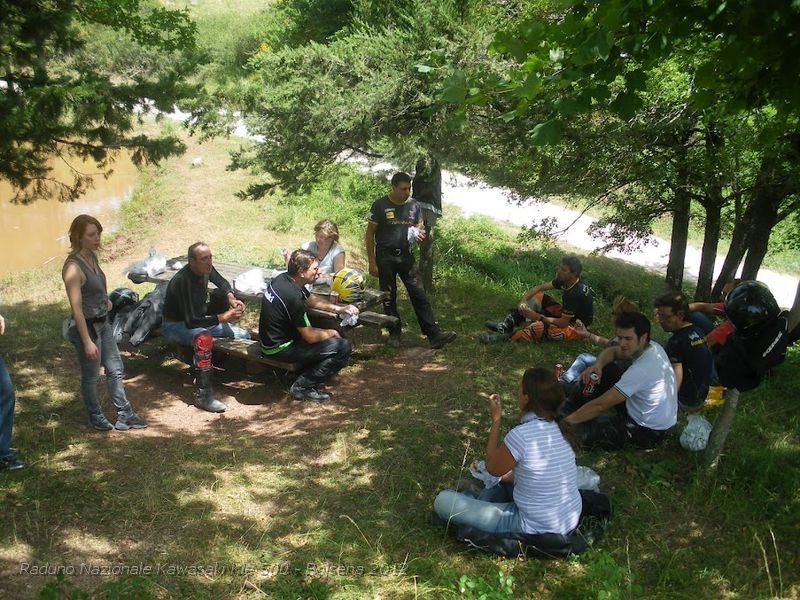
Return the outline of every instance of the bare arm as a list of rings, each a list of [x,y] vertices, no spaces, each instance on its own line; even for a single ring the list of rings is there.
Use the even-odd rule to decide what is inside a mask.
[[[604,346],[608,346],[610,342],[610,339],[599,335],[588,330],[584,324],[580,319],[576,319],[574,326],[576,333],[581,337],[597,345]]]
[[[550,291],[553,287],[552,282],[547,282],[538,285],[530,289],[522,298],[522,302],[525,303],[531,298],[537,294],[541,292]]]
[[[500,398],[498,394],[492,394],[488,397],[491,419],[491,425],[487,442],[484,459],[487,471],[494,476],[504,476],[516,466],[516,461],[505,444],[500,442],[500,427],[502,415],[502,408],[500,402]]]
[[[298,327],[297,329],[302,339],[307,343],[311,344],[321,342],[334,337],[340,337],[339,333],[335,330],[331,329],[322,329],[308,326],[306,327]]]
[[[369,273],[377,278],[378,275],[378,269],[375,254],[375,236],[377,229],[377,224],[369,220],[365,236],[365,241],[367,256],[369,263]]]
[[[615,346],[606,348],[599,354],[595,363],[583,371],[581,375],[581,380],[587,384],[592,373],[596,374],[600,377],[602,377],[602,371],[603,367],[609,364],[613,361],[622,357],[620,348]]]
[[[591,420],[610,408],[625,401],[623,394],[616,388],[611,388],[599,397],[585,404],[574,412],[564,418],[565,422],[572,425]]]
[[[325,311],[340,315],[343,314],[358,314],[359,312],[358,308],[351,304],[333,304],[323,300],[317,294],[311,294],[306,300],[306,306],[313,309]]]
[[[676,389],[680,389],[682,384],[683,376],[683,368],[682,363],[671,363],[674,371],[676,382]]]
[[[549,317],[541,314],[540,319],[543,323],[546,323],[560,328],[564,328],[571,324],[571,320],[569,317],[563,316],[557,318],[555,317]]]
[[[527,319],[534,321],[545,320],[544,315],[532,309],[528,305],[528,301],[538,293],[553,289],[552,283],[548,282],[536,286],[528,291],[523,297],[517,308],[520,313]],[[557,318],[547,317],[549,322],[562,327],[569,323],[569,318]],[[563,325],[558,324],[563,321]]]
[[[334,273],[338,272],[345,268],[346,264],[346,252],[342,252],[335,257],[333,263],[334,269]]]

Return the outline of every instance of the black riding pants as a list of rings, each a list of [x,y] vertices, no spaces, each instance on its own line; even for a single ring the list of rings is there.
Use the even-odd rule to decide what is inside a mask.
[[[384,254],[379,252],[376,257],[376,261],[379,271],[379,281],[380,289],[389,293],[389,297],[383,302],[385,315],[400,317],[397,306],[397,277],[399,276],[406,288],[410,300],[416,315],[422,333],[429,337],[436,335],[440,329],[434,319],[432,308],[425,292],[414,258],[410,253],[394,254]],[[399,333],[403,323],[399,321],[398,325],[389,331],[393,333]]]
[[[296,340],[291,345],[272,356],[282,361],[299,363],[303,365],[303,369],[298,378],[297,383],[302,387],[311,387],[324,382],[334,375],[347,364],[352,351],[352,344],[348,339],[340,337],[334,337],[320,342],[310,344],[302,340]]]

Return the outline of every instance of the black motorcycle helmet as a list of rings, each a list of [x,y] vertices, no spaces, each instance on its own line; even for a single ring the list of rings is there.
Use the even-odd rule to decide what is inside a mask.
[[[137,293],[129,288],[115,288],[109,295],[109,299],[112,304],[112,308],[111,312],[116,313],[122,308],[127,305],[136,305],[139,301],[139,297]]]
[[[743,281],[734,287],[727,296],[725,300],[725,308],[727,316],[738,332],[745,334],[761,325],[770,321],[779,315],[780,309],[772,293],[766,285],[757,281]]]

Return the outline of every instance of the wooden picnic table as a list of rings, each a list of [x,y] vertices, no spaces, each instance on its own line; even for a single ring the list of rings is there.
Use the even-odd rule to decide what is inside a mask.
[[[251,301],[260,300],[263,294],[247,292],[235,289],[234,281],[239,276],[254,269],[259,269],[263,272],[265,282],[269,282],[273,278],[284,271],[284,269],[251,266],[214,260],[213,264],[216,269],[231,285],[234,289],[234,295],[244,301]],[[366,287],[363,300],[353,303],[360,311],[358,324],[368,326],[382,328],[396,324],[398,318],[379,313],[373,312],[368,309],[376,307],[387,297],[389,293]],[[167,268],[162,272],[152,276],[146,275],[128,274],[129,279],[136,283],[152,282],[157,284],[167,282],[187,263],[187,257],[183,255],[167,260]],[[338,314],[316,309],[309,309],[309,316],[338,321]],[[329,285],[314,284],[311,291],[327,300],[330,293]],[[215,289],[214,285],[209,282],[209,289]]]

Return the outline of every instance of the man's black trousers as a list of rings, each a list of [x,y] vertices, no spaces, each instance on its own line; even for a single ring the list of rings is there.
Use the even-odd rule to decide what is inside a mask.
[[[434,336],[439,332],[439,328],[434,319],[432,308],[425,292],[419,272],[413,257],[410,253],[392,254],[384,254],[378,251],[376,261],[379,271],[379,283],[381,291],[389,292],[389,296],[383,303],[385,315],[400,317],[397,306],[397,277],[399,276],[405,286],[416,315],[422,333],[429,337]],[[403,323],[399,321],[398,325],[389,331],[393,333],[399,333]]]

